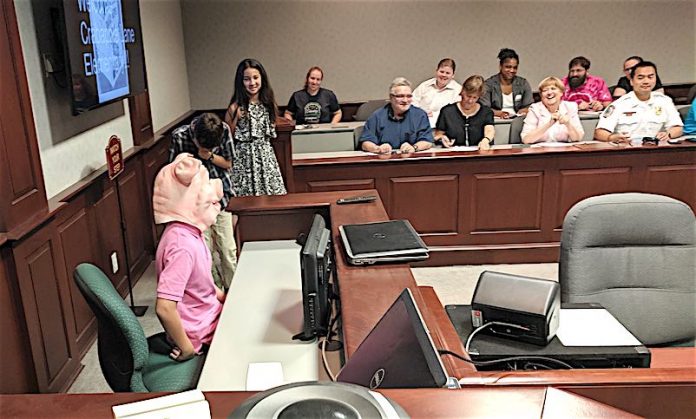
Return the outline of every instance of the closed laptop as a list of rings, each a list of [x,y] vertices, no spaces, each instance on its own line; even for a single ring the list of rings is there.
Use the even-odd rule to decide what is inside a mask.
[[[347,254],[349,263],[357,265],[381,262],[401,262],[422,260],[428,258],[428,248],[408,220],[391,220],[391,221],[360,224],[343,225],[338,228]]]

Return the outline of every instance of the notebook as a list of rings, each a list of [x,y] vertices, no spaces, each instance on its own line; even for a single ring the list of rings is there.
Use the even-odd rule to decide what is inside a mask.
[[[339,227],[340,234],[350,263],[355,265],[370,264],[381,262],[401,262],[423,260],[428,258],[428,248],[410,223],[406,220],[392,220],[392,221],[345,225]]]

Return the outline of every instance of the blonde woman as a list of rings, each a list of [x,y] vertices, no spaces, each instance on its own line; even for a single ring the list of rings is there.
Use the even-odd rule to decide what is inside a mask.
[[[493,110],[491,108],[479,103],[479,99],[485,92],[486,88],[483,77],[475,75],[467,78],[462,87],[460,101],[446,106],[441,109],[435,128],[435,140],[441,142],[444,147],[448,148],[454,145],[467,146],[478,146],[480,150],[489,150],[495,134]]]
[[[538,87],[540,93],[541,101],[530,105],[521,134],[522,142],[528,144],[543,142],[573,142],[583,139],[584,131],[578,115],[578,107],[576,103],[562,100],[564,86],[561,80],[555,77],[548,77],[541,81]]]

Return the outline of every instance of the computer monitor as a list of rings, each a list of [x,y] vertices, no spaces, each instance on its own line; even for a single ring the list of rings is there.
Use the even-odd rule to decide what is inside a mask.
[[[377,324],[363,341],[338,375],[337,381],[358,384],[372,389],[379,388],[411,388],[444,387],[447,383],[447,375],[442,362],[409,289],[404,289],[397,299],[382,317]]]
[[[331,307],[329,285],[332,268],[332,257],[330,231],[326,228],[324,218],[319,214],[315,214],[310,230],[306,236],[300,255],[300,257],[304,319],[303,324],[303,330],[292,338],[302,340],[311,340],[317,337],[326,336],[328,332],[331,313]]]

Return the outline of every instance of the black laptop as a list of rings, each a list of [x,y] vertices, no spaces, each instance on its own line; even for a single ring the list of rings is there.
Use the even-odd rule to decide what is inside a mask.
[[[405,289],[362,342],[337,376],[337,381],[361,385],[372,389],[379,388],[415,388],[444,387],[447,383],[448,379],[444,366],[431,338],[430,334],[416,305],[410,289]]]
[[[528,356],[553,358],[568,364],[574,368],[649,368],[651,358],[649,349],[642,345],[634,346],[609,346],[605,347],[575,346],[564,346],[556,336],[547,346],[541,346],[505,338],[480,333],[475,335],[470,344],[469,355],[473,361],[490,361],[513,357],[520,357],[520,359],[484,366],[476,366],[480,370],[541,369],[560,369],[567,368],[561,364],[538,359],[521,359]],[[447,305],[445,309],[462,342],[466,342],[473,329],[471,315],[471,305]],[[593,308],[586,304],[562,304],[563,309],[580,308]]]
[[[345,248],[349,263],[356,265],[370,264],[382,262],[403,262],[423,260],[428,258],[428,248],[408,220],[393,220],[389,221],[359,224],[343,225],[338,228]]]

